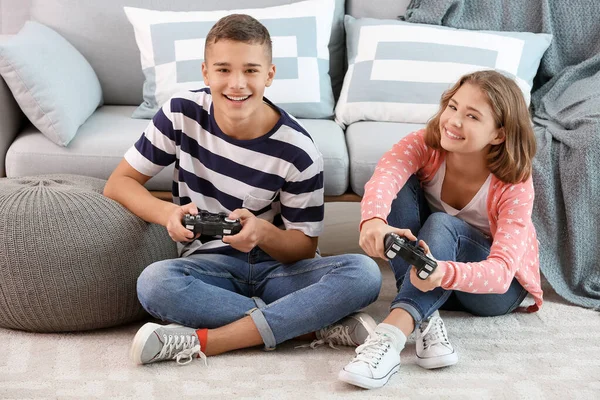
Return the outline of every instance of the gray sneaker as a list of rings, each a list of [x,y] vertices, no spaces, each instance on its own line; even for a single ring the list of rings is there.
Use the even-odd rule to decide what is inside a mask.
[[[377,325],[371,316],[363,312],[360,312],[351,314],[338,322],[322,329],[316,332],[317,339],[310,344],[311,349],[327,343],[332,349],[337,345],[352,346],[356,347],[364,343],[364,342],[369,335],[369,331],[374,331]]]
[[[138,331],[133,341],[130,351],[130,356],[134,363],[139,364],[145,364],[167,360],[176,360],[178,364],[184,365],[191,362],[195,355],[203,359],[207,365],[206,356],[201,350],[198,338],[195,329],[173,324],[164,326],[154,323],[145,323]]]

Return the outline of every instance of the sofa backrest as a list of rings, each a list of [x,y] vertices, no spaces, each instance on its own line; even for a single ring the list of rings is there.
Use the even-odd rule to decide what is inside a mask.
[[[31,4],[31,0],[2,0],[0,3],[0,34],[14,34],[19,31],[24,24],[29,18],[29,11]]]
[[[346,0],[346,13],[356,18],[396,19],[399,16],[403,16],[411,0]]]
[[[172,0],[166,1],[142,0],[32,0],[30,18],[54,29],[69,41],[88,61],[95,70],[102,87],[105,104],[130,105],[139,105],[142,101],[143,77],[140,60],[140,54],[135,41],[133,28],[127,19],[123,10],[124,5],[158,10],[181,11],[207,11],[228,9],[257,8],[294,3],[301,0],[255,0],[251,2],[244,0],[217,0],[204,1]],[[330,43],[330,71],[334,93],[338,94],[344,77],[345,39],[343,28],[344,0],[337,0],[333,27]]]

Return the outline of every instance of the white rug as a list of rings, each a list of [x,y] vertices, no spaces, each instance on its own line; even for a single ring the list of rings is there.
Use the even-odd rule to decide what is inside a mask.
[[[140,367],[132,365],[127,357],[130,343],[141,322],[118,328],[73,334],[36,334],[0,329],[0,399],[183,399],[187,398],[264,399],[368,399],[372,398],[421,399],[600,399],[600,313],[565,304],[552,290],[546,287],[546,303],[540,312],[533,314],[516,314],[492,318],[477,318],[464,313],[442,312],[452,342],[459,353],[459,364],[445,369],[428,371],[415,366],[414,342],[411,338],[402,354],[402,367],[384,388],[369,392],[337,381],[337,372],[353,357],[353,348],[335,350],[325,346],[317,349],[295,348],[299,343],[285,343],[272,353],[255,348],[210,358],[208,367],[199,361],[183,367],[169,362]],[[383,266],[384,284],[379,300],[367,309],[379,321],[385,316],[394,294],[393,277],[388,267]]]

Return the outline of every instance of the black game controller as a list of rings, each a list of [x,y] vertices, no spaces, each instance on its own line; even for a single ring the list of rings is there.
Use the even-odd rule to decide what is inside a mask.
[[[238,218],[234,220],[227,218],[227,213],[221,213],[215,214],[202,210],[196,215],[186,214],[183,219],[182,223],[186,229],[191,230],[195,235],[198,234],[205,236],[219,236],[234,235],[240,232],[242,228],[242,226]]]
[[[384,253],[389,260],[393,259],[398,254],[407,262],[411,265],[415,266],[417,270],[417,277],[423,280],[427,279],[435,270],[437,266],[437,262],[425,253],[423,249],[417,245],[412,244],[409,240],[394,233],[391,232],[386,235],[384,241]]]

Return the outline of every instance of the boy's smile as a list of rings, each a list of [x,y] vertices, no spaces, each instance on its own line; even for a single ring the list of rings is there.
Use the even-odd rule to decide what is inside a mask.
[[[265,120],[271,123],[276,112],[263,102],[263,95],[266,87],[270,86],[273,80],[275,72],[275,67],[271,62],[264,45],[258,44],[251,44],[230,40],[220,40],[209,45],[206,51],[206,58],[202,65],[202,70],[205,84],[210,87],[213,98],[214,117],[222,131],[231,136],[239,138],[248,138],[260,136],[268,131],[274,123],[265,128]]]

